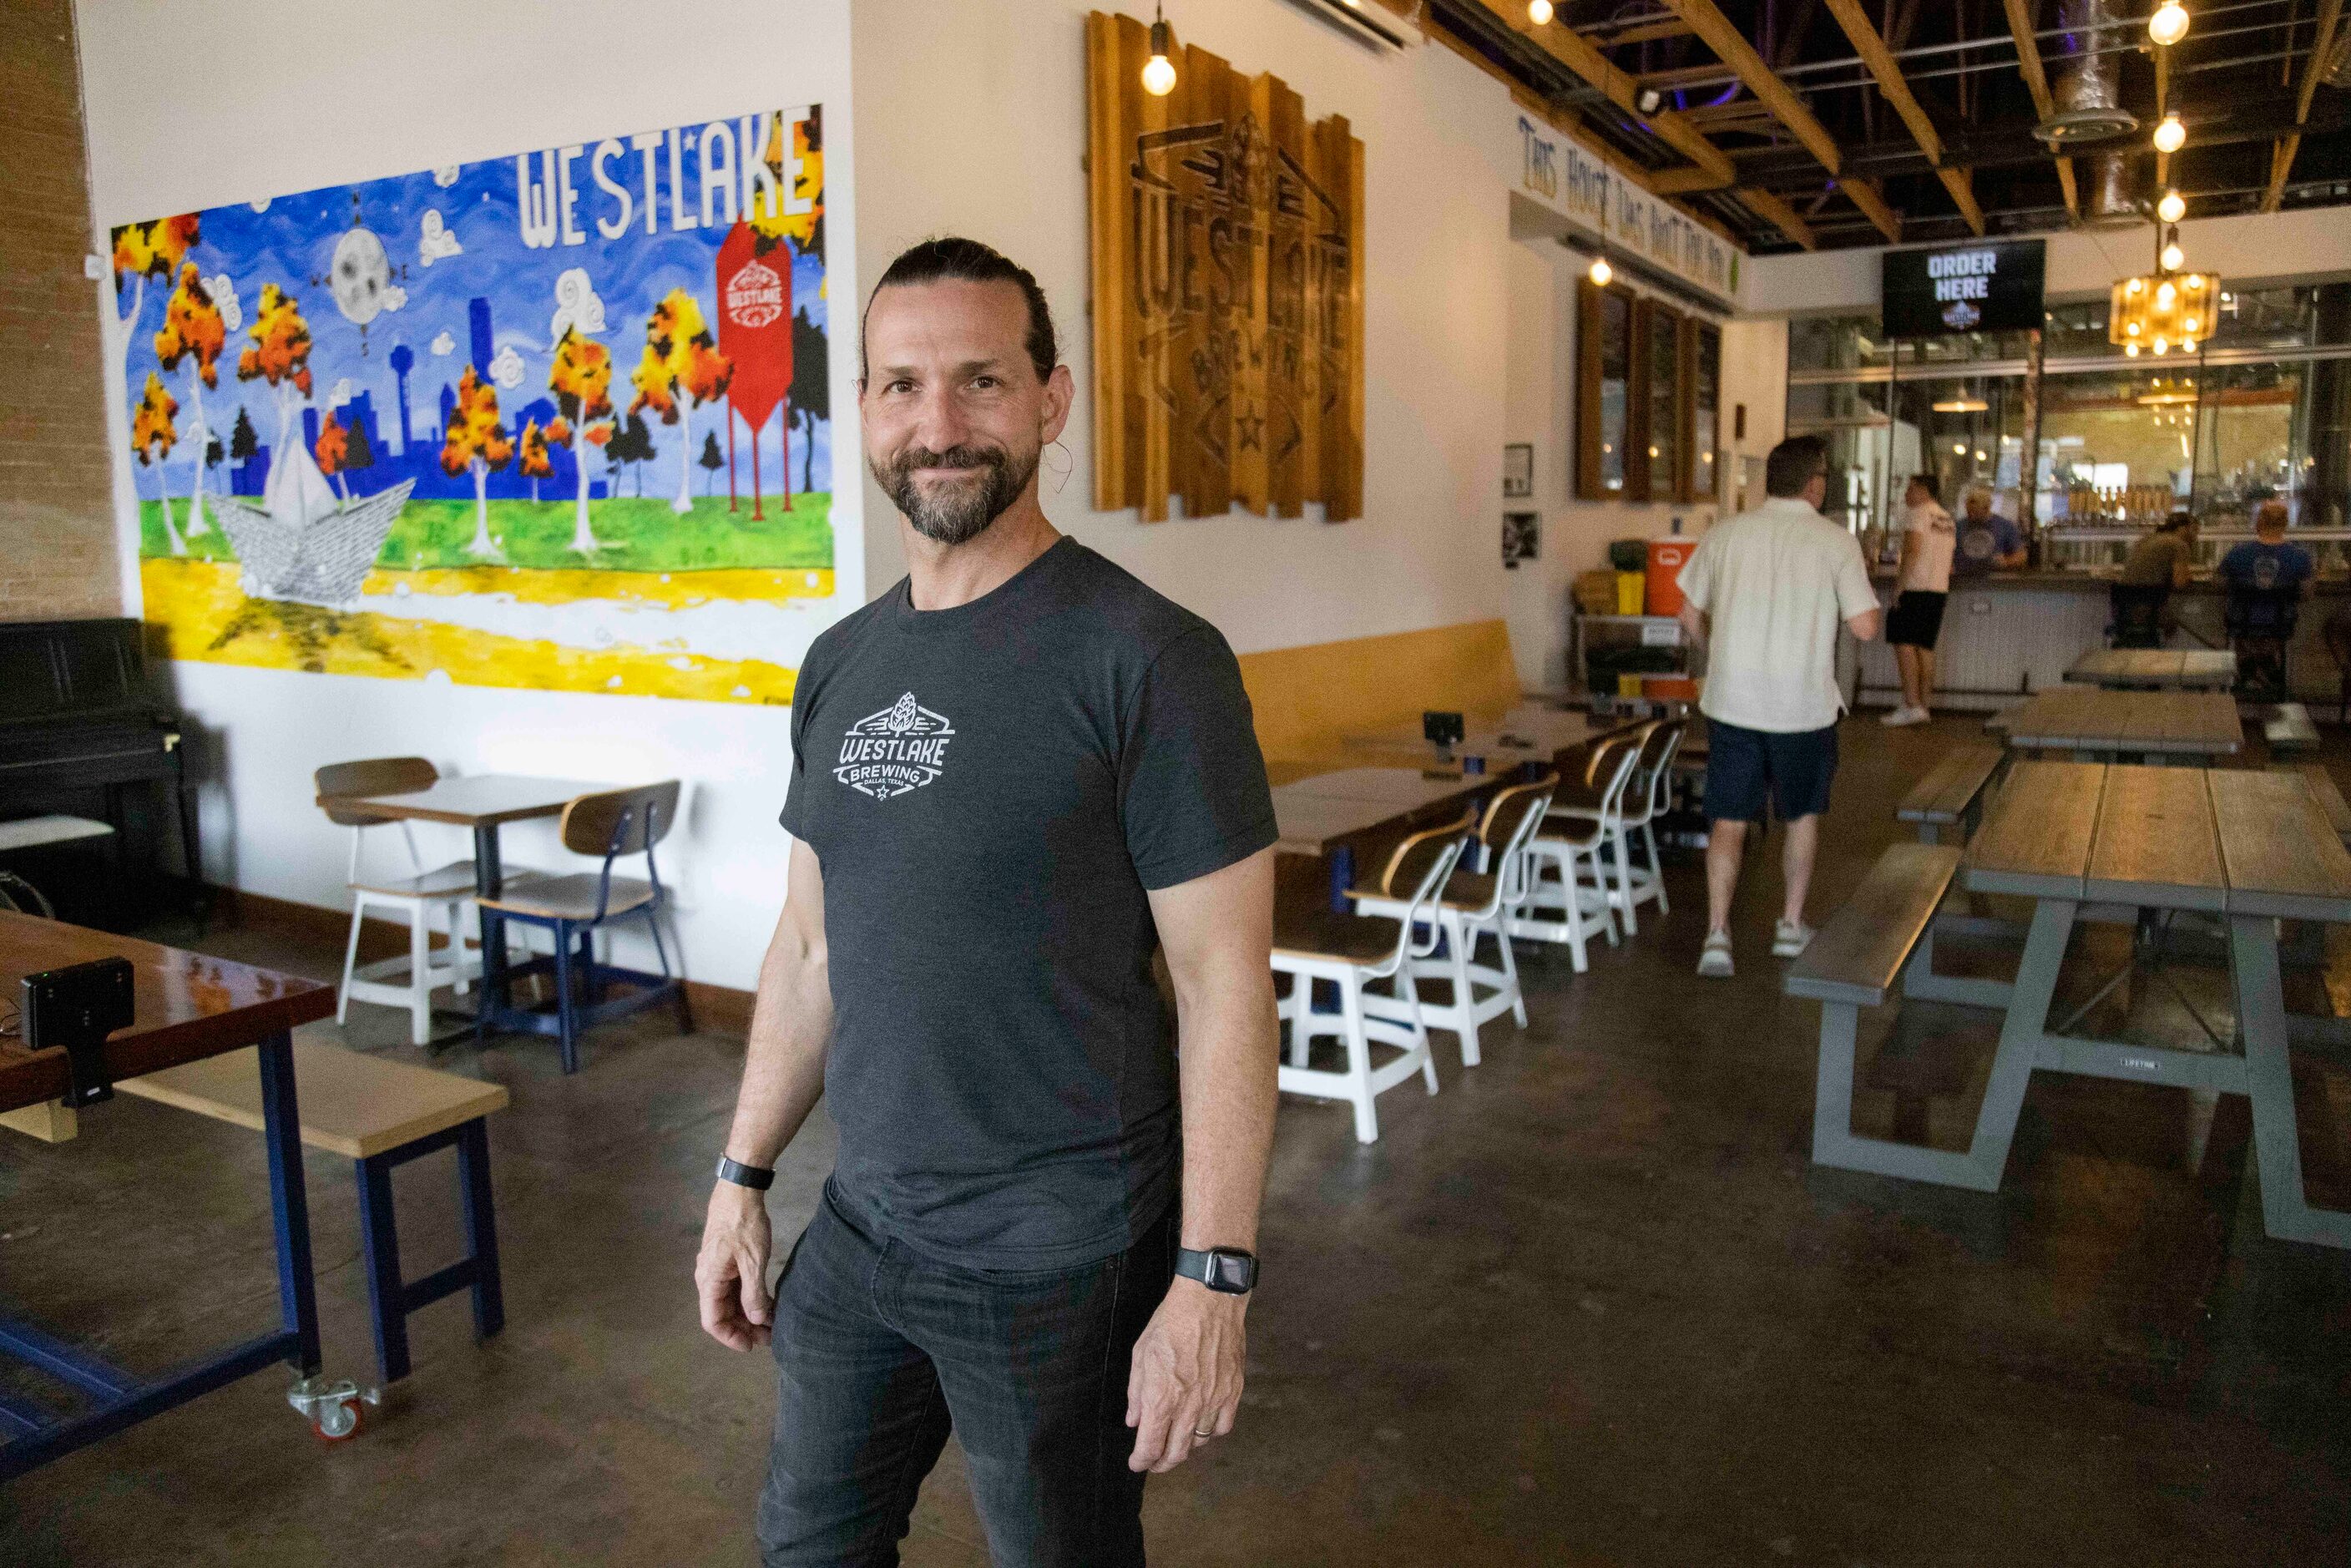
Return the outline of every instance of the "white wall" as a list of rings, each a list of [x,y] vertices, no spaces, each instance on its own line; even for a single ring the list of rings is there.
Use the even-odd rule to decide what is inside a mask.
[[[1462,130],[1509,110],[1504,89],[1441,46],[1377,55],[1293,7],[1266,0],[1187,0],[1171,18],[1180,40],[1210,48],[1244,73],[1272,71],[1301,95],[1308,118],[1343,113],[1365,149],[1365,516],[1339,526],[1240,513],[1144,525],[1131,512],[1092,511],[1091,382],[1083,18],[1089,9],[1124,9],[1148,21],[1150,5],[1097,6],[1076,0],[857,0],[855,75],[860,120],[861,251],[876,273],[904,246],[937,232],[960,232],[992,244],[1034,270],[1054,306],[1080,394],[1064,440],[1074,464],[1065,487],[1044,499],[1055,524],[1217,623],[1242,653],[1495,618],[1502,612],[1499,536],[1508,194],[1480,144]],[[877,592],[903,572],[884,499],[868,480],[869,575]]]
[[[2180,239],[2190,267],[2217,272],[2233,285],[2283,283],[2342,272],[2351,262],[2351,209],[2333,207],[2183,221]],[[1874,310],[1879,306],[1882,246],[1750,258],[1742,307],[1750,314],[1797,314],[1833,310]],[[2154,264],[2153,225],[2142,224],[2120,229],[2068,231],[2047,235],[2045,292],[2051,298],[2104,297],[2116,279],[2147,271]]]
[[[848,0],[698,0],[661,7],[618,0],[405,0],[344,16],[290,0],[83,0],[78,5],[97,249],[112,224],[782,104],[820,101],[826,108],[828,257],[833,290],[853,290],[858,275]],[[312,805],[311,770],[344,758],[417,753],[460,772],[503,771],[625,782],[677,775],[692,784],[683,824],[664,860],[679,888],[679,921],[691,974],[723,984],[749,985],[782,895],[788,840],[775,825],[789,753],[786,709],[518,691],[178,663],[169,665],[180,704],[205,731],[213,779],[202,803],[210,877],[247,890],[318,904],[342,904],[344,840]],[[548,823],[510,828],[503,841],[509,863],[565,864]],[[853,335],[836,327],[833,407],[851,406]],[[861,495],[852,482],[835,497],[838,535],[853,550]],[[448,856],[469,852],[455,830],[424,829]]]

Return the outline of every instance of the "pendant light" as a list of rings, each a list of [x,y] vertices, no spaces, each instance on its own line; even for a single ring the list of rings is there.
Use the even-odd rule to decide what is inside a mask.
[[[1588,274],[1591,281],[1594,286],[1605,287],[1613,279],[1614,270],[1604,254],[1593,257]]]
[[[2177,224],[2185,216],[2185,199],[2174,189],[2167,193],[2158,204],[2158,215],[2165,224]]]
[[[2150,16],[2147,26],[2150,37],[2156,45],[2168,47],[2179,43],[2188,33],[2190,23],[2189,14],[2179,0],[2164,0],[2163,4]]]
[[[2152,143],[2158,152],[2168,153],[2177,152],[2185,143],[2187,138],[2184,125],[2176,111],[2168,113],[2153,132]]]
[[[1145,90],[1154,96],[1164,97],[1172,91],[1176,82],[1176,70],[1169,57],[1173,47],[1171,31],[1165,20],[1162,8],[1155,5],[1155,19],[1150,30],[1150,57],[1141,70],[1141,81]]]
[[[1539,26],[1547,25],[1553,19],[1555,9],[1552,0],[1530,0],[1527,12],[1531,24]]]

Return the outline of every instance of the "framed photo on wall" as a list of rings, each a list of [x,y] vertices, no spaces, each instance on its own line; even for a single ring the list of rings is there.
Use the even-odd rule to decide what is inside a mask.
[[[1510,512],[1503,515],[1501,538],[1502,563],[1507,570],[1516,570],[1520,561],[1538,559],[1540,555],[1540,516],[1534,512]]]
[[[1529,498],[1533,495],[1533,448],[1531,444],[1519,443],[1504,445],[1503,494],[1506,498]]]

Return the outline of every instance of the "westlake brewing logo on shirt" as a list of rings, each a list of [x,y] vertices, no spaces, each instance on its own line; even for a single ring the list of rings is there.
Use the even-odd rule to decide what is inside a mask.
[[[845,733],[834,777],[851,788],[879,800],[892,799],[925,786],[941,775],[947,743],[956,732],[946,716],[919,706],[910,691],[890,707],[855,722]]]

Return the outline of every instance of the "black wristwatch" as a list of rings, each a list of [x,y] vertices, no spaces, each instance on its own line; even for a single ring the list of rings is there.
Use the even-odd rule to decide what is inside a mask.
[[[774,1169],[744,1165],[722,1154],[716,1168],[716,1176],[718,1179],[756,1190],[766,1190],[772,1186],[775,1175]]]
[[[1258,1260],[1250,1253],[1236,1249],[1216,1248],[1201,1250],[1178,1248],[1175,1272],[1180,1277],[1191,1279],[1219,1293],[1245,1294],[1253,1290],[1258,1279]]]

